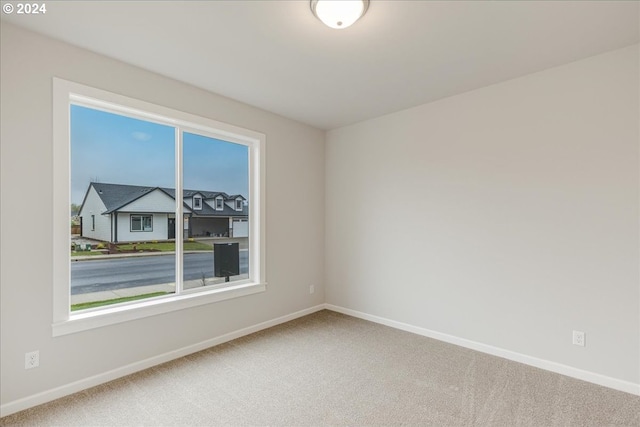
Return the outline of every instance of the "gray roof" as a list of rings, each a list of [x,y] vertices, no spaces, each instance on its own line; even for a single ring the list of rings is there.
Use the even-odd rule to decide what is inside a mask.
[[[171,188],[104,183],[92,182],[87,190],[87,195],[92,185],[106,207],[105,213],[111,213],[148,194],[158,189],[164,192],[170,197],[175,199],[175,189]],[[208,204],[202,203],[202,210],[192,210],[184,203],[184,207],[191,210],[192,215],[197,217],[224,216],[248,216],[248,207],[244,204],[242,212],[230,208],[225,204],[222,211],[211,208]],[[183,199],[190,198],[197,194],[202,195],[204,199],[213,199],[221,196],[227,201],[235,201],[236,197],[241,197],[246,200],[243,196],[239,195],[230,196],[223,192],[195,190],[183,189]],[[84,199],[80,210],[81,211],[84,204]]]

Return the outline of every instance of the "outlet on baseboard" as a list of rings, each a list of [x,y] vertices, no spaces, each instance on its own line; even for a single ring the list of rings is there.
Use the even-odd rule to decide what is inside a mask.
[[[573,334],[573,338],[572,343],[575,345],[584,347],[585,345],[585,332],[579,331],[575,331],[574,329]]]
[[[35,368],[39,366],[39,352],[38,350],[26,353],[25,354],[25,369],[30,369]]]

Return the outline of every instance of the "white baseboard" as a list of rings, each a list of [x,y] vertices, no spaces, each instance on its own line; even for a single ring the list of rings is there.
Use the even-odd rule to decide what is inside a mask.
[[[0,418],[74,393],[75,393],[122,377],[214,346],[299,318],[324,309],[325,305],[322,304],[283,316],[235,331],[185,347],[137,362],[61,386],[4,404],[0,406]]]
[[[640,384],[633,383],[565,365],[481,343],[396,321],[334,305],[330,304],[325,304],[326,309],[388,326],[456,345],[503,358],[585,381],[620,391],[640,396]]]
[[[640,384],[625,381],[550,361],[518,353],[488,345],[396,321],[330,304],[322,304],[235,331],[198,343],[137,362],[106,372],[4,404],[0,406],[0,417],[6,416],[116,379],[238,338],[326,309],[388,326],[496,356],[603,386],[636,395],[640,395]]]

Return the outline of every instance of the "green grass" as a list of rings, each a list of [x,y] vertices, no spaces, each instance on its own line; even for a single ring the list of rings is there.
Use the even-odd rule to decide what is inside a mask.
[[[175,242],[146,242],[142,243],[136,243],[118,244],[117,248],[124,251],[131,251],[135,245],[137,251],[151,251],[170,252],[175,251]],[[184,241],[184,251],[211,251],[213,250],[212,246],[204,243],[193,241]],[[73,257],[82,256],[103,255],[107,253],[96,251],[71,251],[71,256]]]
[[[143,243],[136,243],[120,244],[116,246],[122,250],[132,250],[135,245],[137,250],[157,250],[165,252],[166,251],[175,251],[175,242],[166,242],[150,243],[147,242]],[[193,250],[198,251],[212,251],[212,246],[200,242],[184,241],[184,249],[189,251]]]
[[[139,295],[112,299],[100,301],[89,302],[74,304],[71,305],[71,311],[75,311],[115,304],[149,298],[164,295],[169,293],[162,291],[161,292],[157,292]]]

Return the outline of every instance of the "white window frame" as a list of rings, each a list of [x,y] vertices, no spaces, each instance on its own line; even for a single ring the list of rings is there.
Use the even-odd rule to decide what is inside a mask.
[[[243,209],[243,203],[242,199],[239,198],[235,200],[236,207],[235,205],[236,211],[242,211]]]
[[[194,196],[193,199],[193,209],[196,210],[202,210],[202,202],[203,200],[201,196]],[[200,203],[196,204],[196,202],[197,201]]]
[[[152,232],[153,230],[153,215],[149,214],[148,215],[142,214],[130,214],[130,232]],[[137,230],[136,231],[133,227],[133,223],[134,217],[139,217],[140,221],[141,229]],[[144,222],[145,224],[145,218],[149,218],[150,226],[149,228],[145,228]]]
[[[93,214],[91,214],[91,231],[95,231],[95,215]]]
[[[148,317],[266,291],[266,272],[265,191],[266,187],[265,158],[266,138],[264,134],[180,111],[57,78],[53,78],[53,254],[53,312],[52,333],[54,337]],[[70,104],[78,105],[175,127],[177,140],[176,149],[176,230],[183,230],[182,132],[190,132],[247,146],[249,153],[249,225],[249,278],[222,288],[206,290],[182,290],[183,275],[182,256],[176,256],[176,294],[76,312],[70,312],[70,262],[69,245],[71,234],[68,224],[68,208],[70,204]],[[176,239],[176,253],[182,254],[183,239]]]
[[[215,201],[215,210],[218,211],[222,211],[224,208],[224,199],[220,196],[219,196],[214,199]]]

